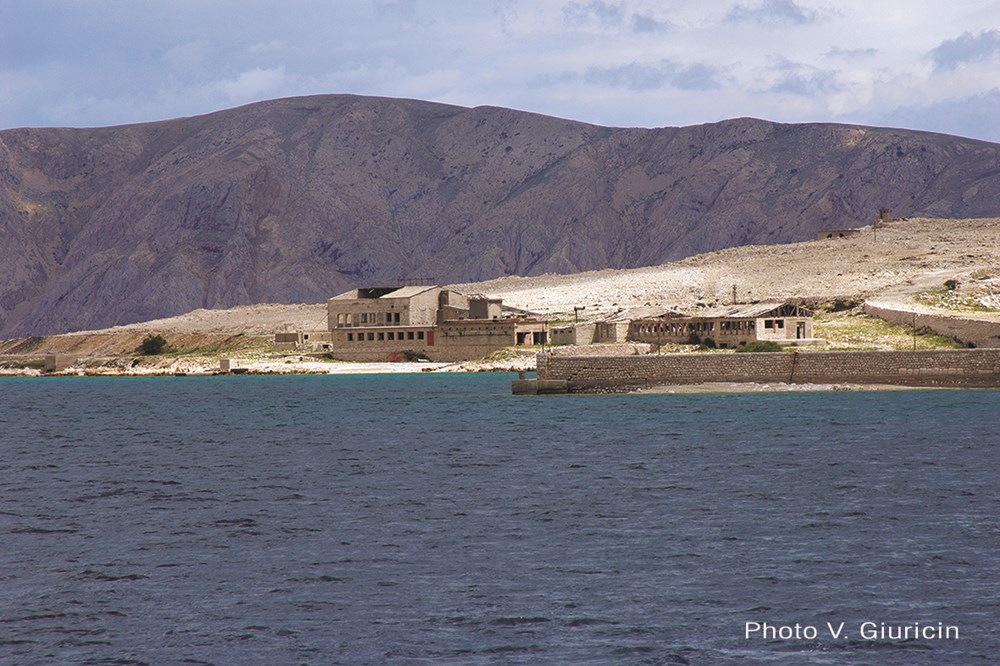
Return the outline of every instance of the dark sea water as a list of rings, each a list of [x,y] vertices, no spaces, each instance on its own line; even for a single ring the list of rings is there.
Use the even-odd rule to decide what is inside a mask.
[[[1000,391],[513,397],[509,375],[472,375],[179,378],[57,378],[0,380],[0,664],[1000,664]],[[959,639],[863,639],[858,628],[862,622],[957,626]],[[816,639],[745,638],[746,622],[818,628]]]

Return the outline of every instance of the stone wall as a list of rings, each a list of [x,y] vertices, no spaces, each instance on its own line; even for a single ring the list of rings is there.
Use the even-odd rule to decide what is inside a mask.
[[[915,313],[916,328],[926,327],[942,335],[954,338],[964,343],[972,343],[977,347],[1000,348],[1000,322],[996,321],[958,316]],[[914,312],[896,309],[873,302],[865,302],[864,307],[865,313],[899,325],[912,326],[914,322]]]
[[[830,352],[717,353],[598,357],[538,355],[538,379],[567,380],[569,390],[720,382],[893,384],[898,385],[964,387],[1000,387],[1000,349],[961,349],[933,351]]]

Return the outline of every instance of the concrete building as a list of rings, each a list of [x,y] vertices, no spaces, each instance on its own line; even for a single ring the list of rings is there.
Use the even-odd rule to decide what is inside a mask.
[[[551,342],[555,345],[586,345],[598,343],[611,343],[624,341],[627,337],[629,321],[603,320],[600,321],[579,322],[557,326],[551,329]]]
[[[720,348],[733,348],[754,341],[772,341],[782,344],[804,344],[817,341],[813,336],[813,323],[812,312],[804,307],[788,303],[760,303],[756,304],[739,304],[706,310],[695,315],[679,313],[666,313],[659,316],[633,320],[629,326],[628,340],[655,344],[670,343],[684,344],[694,340],[705,341],[711,339]]]
[[[417,356],[436,361],[458,361],[476,359],[503,348],[518,345],[547,344],[548,326],[528,312],[504,307],[501,300],[479,295],[466,295],[436,286],[404,286],[406,287],[353,289],[328,300],[328,326],[326,331],[277,333],[275,339],[275,349],[293,349],[308,346],[325,351],[342,360],[376,362]]]

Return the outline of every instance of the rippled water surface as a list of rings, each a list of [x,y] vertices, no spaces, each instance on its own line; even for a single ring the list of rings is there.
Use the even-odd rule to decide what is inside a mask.
[[[509,375],[399,376],[354,376],[109,379],[86,378],[0,379],[0,664],[997,664],[1000,646],[1000,391],[512,397]],[[864,640],[857,631],[863,621],[957,626],[958,640]],[[777,640],[744,636],[746,622],[819,627],[817,640]],[[827,622],[845,627],[839,639],[829,637]]]

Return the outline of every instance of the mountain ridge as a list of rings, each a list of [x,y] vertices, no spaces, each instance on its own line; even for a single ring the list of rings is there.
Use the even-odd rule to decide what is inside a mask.
[[[969,217],[996,215],[1000,201],[1000,145],[924,132],[832,124],[785,125],[757,119],[737,119],[688,127],[612,128],[495,107],[466,108],[416,100],[326,95],[273,100],[194,117],[102,128],[24,128],[0,131],[0,229],[3,235],[0,336],[37,335],[141,321],[207,307],[227,307],[258,302],[316,302],[350,287],[429,278],[439,283],[472,281],[513,274],[531,275],[651,265],[729,246],[803,240],[822,228],[868,225],[880,206],[900,216]]]

